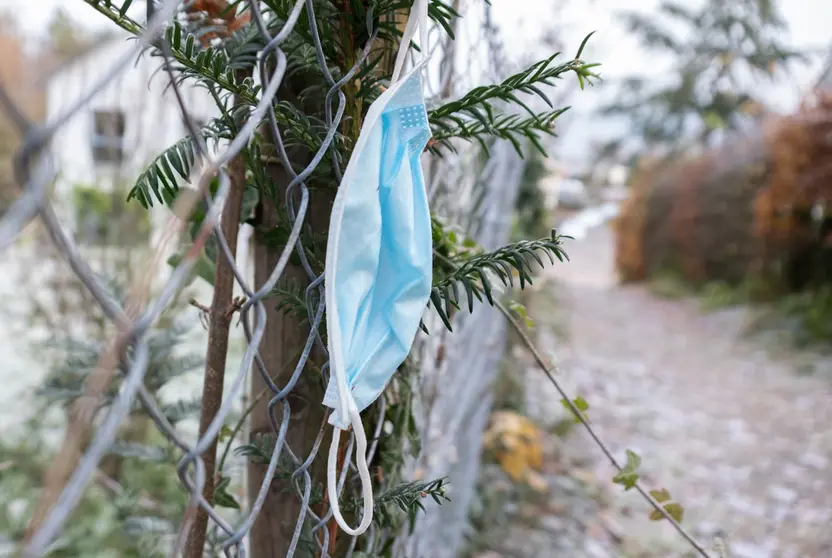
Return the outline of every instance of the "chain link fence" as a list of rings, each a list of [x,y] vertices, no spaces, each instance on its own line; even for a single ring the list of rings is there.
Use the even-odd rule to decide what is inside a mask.
[[[0,249],[9,249],[31,221],[39,220],[66,261],[117,330],[70,414],[65,438],[56,460],[67,469],[46,483],[24,551],[26,558],[45,555],[68,520],[137,401],[160,431],[183,455],[175,470],[191,497],[173,550],[179,556],[198,507],[205,511],[221,533],[224,555],[246,555],[246,538],[263,505],[281,458],[295,463],[291,478],[302,504],[287,557],[294,555],[306,525],[322,556],[328,556],[330,512],[319,516],[310,505],[313,484],[309,468],[317,458],[326,424],[321,424],[313,449],[307,456],[293,450],[285,440],[291,426],[289,396],[303,373],[312,349],[327,350],[317,331],[324,314],[323,274],[314,273],[300,239],[311,197],[305,182],[330,150],[345,109],[344,85],[354,78],[372,48],[374,33],[351,71],[336,82],[326,63],[312,0],[297,0],[280,32],[272,33],[256,1],[247,2],[252,21],[266,46],[256,53],[261,95],[238,134],[214,154],[204,142],[182,96],[168,47],[160,37],[179,7],[179,0],[165,0],[148,12],[148,25],[129,52],[85,89],[83,97],[43,125],[29,122],[1,86],[0,102],[24,139],[14,161],[14,175],[23,192],[0,219]],[[126,304],[121,305],[83,258],[72,236],[61,224],[49,193],[59,171],[50,150],[50,139],[112,80],[129,69],[141,51],[154,47],[163,55],[163,67],[188,128],[206,162],[197,185],[203,198],[179,197],[141,277],[132,284]],[[420,338],[413,349],[420,366],[418,413],[422,450],[408,466],[413,477],[451,477],[452,501],[420,517],[412,534],[395,541],[404,556],[453,557],[460,545],[480,457],[480,442],[490,407],[489,389],[503,348],[504,322],[493,308],[483,306],[470,315],[456,317],[454,343],[448,343],[447,333],[428,316],[424,320],[434,335]],[[247,343],[238,371],[230,380],[222,405],[205,433],[193,445],[171,424],[143,382],[148,366],[148,333],[187,281],[202,247],[212,234],[217,239],[220,256],[230,265],[246,300],[239,309]],[[286,194],[286,213],[292,229],[278,261],[264,285],[252,285],[237,264],[218,222],[231,187],[227,164],[243,149],[260,126],[266,126],[276,140],[277,154],[291,177]],[[457,152],[440,160],[432,157],[425,168],[433,212],[448,218],[489,250],[508,240],[510,213],[524,165],[508,143],[495,145],[486,160],[478,145],[461,145]],[[250,503],[241,520],[232,525],[202,495],[208,472],[201,456],[214,442],[244,387],[249,371],[261,375],[271,393],[269,412],[276,440],[259,492],[249,495]],[[326,95],[326,135],[317,153],[302,171],[294,174],[273,107],[286,72],[286,54],[280,47],[302,17],[308,18],[318,65],[330,88]],[[306,302],[313,326],[289,382],[278,386],[258,354],[266,326],[265,298],[282,277],[292,254],[297,253],[307,276]],[[439,98],[451,98],[466,81],[495,81],[503,70],[502,56],[486,3],[455,3],[467,28],[457,28],[457,41],[441,44],[431,32],[431,49],[439,62]],[[203,200],[209,208],[194,246],[170,275],[160,293],[153,297],[151,285],[165,265],[164,252],[178,238],[184,218]],[[103,417],[96,417],[104,393],[120,374],[120,388]],[[378,544],[397,533],[371,533],[367,536]],[[121,7],[101,0],[98,7],[118,15]],[[342,490],[350,470],[349,458],[338,479]],[[367,460],[372,461],[380,433],[375,431]],[[216,176],[220,180],[216,195],[209,194],[208,183]],[[97,425],[88,444],[82,444],[83,432],[91,430]],[[338,159],[333,156],[335,176],[342,177]],[[124,355],[129,353],[129,366],[120,367]],[[352,437],[345,455],[352,455]],[[445,344],[453,348],[438,356]],[[276,61],[272,71],[266,60]]]

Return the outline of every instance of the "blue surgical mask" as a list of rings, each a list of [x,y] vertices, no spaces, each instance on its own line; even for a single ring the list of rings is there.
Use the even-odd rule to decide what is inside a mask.
[[[432,244],[430,216],[420,157],[431,135],[422,93],[422,81],[419,73],[425,59],[405,76],[400,76],[410,41],[417,28],[421,27],[421,49],[426,50],[427,0],[415,0],[401,43],[390,87],[370,107],[336,196],[331,216],[326,259],[326,310],[331,377],[323,403],[334,410],[329,421],[334,427],[328,466],[328,489],[334,517],[343,530],[353,536],[363,533],[371,524],[373,511],[372,489],[366,461],[366,439],[359,413],[376,400],[410,351],[431,291],[432,265]],[[349,528],[340,513],[336,488],[338,446],[341,432],[351,426],[354,430],[357,448],[357,465],[362,481],[364,505],[362,521],[356,529]]]

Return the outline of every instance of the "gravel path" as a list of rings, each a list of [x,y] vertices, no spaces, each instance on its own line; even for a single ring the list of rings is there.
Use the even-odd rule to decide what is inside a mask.
[[[696,301],[659,299],[640,286],[617,286],[613,272],[611,232],[604,226],[566,247],[572,262],[554,267],[552,280],[542,288],[554,291],[556,311],[567,335],[560,337],[541,325],[538,329],[538,343],[559,363],[561,379],[571,394],[583,396],[590,403],[589,418],[623,463],[624,449],[633,449],[643,458],[642,481],[650,488],[666,487],[686,508],[683,524],[710,548],[713,533],[720,529],[727,533],[732,558],[832,558],[832,376],[828,359],[806,353],[776,352],[743,334],[748,314],[743,308],[704,313]],[[604,507],[591,520],[604,528],[589,531],[594,550],[577,550],[569,556],[634,556],[670,558],[692,555],[670,525],[647,520],[648,508],[633,491],[626,492],[609,481],[614,471],[589,442],[585,433],[577,430],[558,445],[565,463],[578,462],[591,455],[591,464],[584,467],[605,496],[599,498]],[[558,395],[540,374],[529,371],[527,382],[529,414],[550,426],[563,417]],[[524,552],[530,558],[554,556],[542,549]],[[554,530],[549,538],[552,545],[568,533]],[[807,362],[815,368],[813,373],[805,373]]]

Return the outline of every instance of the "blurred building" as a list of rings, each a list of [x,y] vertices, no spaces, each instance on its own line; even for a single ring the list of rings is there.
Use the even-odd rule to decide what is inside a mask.
[[[70,112],[69,120],[57,129],[51,143],[51,151],[58,174],[54,192],[56,209],[63,223],[70,228],[81,246],[96,246],[107,225],[117,230],[123,226],[121,222],[114,223],[110,206],[99,212],[89,210],[102,199],[96,192],[111,194],[112,200],[124,200],[137,179],[166,149],[187,136],[188,129],[161,59],[147,52],[125,64],[121,60],[137,44],[123,33],[101,42],[65,62],[46,78],[46,121],[53,121]],[[208,90],[186,80],[179,89],[190,116],[198,127],[220,114]],[[149,212],[148,233],[138,241],[146,247],[158,242],[171,215],[170,210],[154,199],[154,206]],[[249,264],[248,244],[251,230],[246,225],[239,236],[238,253]],[[148,212],[141,208],[137,199],[120,204],[146,220]],[[196,165],[191,177],[198,178],[200,169]],[[94,88],[98,89],[90,100],[84,101]],[[115,69],[121,70],[112,78]]]
[[[113,79],[107,79],[128,51],[136,47],[122,35],[95,46],[86,52],[67,61],[49,76],[46,82],[46,120],[53,120],[68,112],[74,113],[56,132],[50,146],[59,174],[55,190],[62,208],[71,207],[74,187],[81,185],[111,192],[116,188],[128,189],[155,158],[167,148],[187,134],[187,129],[172,90],[168,86],[167,74],[160,70],[161,60],[146,54],[134,61],[128,62]],[[181,91],[189,111],[195,120],[203,123],[216,113],[216,108],[208,92],[193,85],[183,84]],[[105,83],[79,111],[74,109],[91,90],[106,79]],[[62,215],[76,226],[75,214]]]

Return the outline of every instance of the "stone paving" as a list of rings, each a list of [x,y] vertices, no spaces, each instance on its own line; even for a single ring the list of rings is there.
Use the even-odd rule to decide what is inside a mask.
[[[732,558],[832,558],[832,366],[829,359],[806,352],[779,350],[745,334],[749,311],[739,308],[705,313],[697,301],[660,299],[640,286],[617,286],[613,270],[611,230],[603,226],[566,246],[572,262],[555,267],[542,295],[554,300],[538,310],[537,343],[560,366],[559,377],[570,394],[583,396],[590,404],[588,417],[623,463],[625,448],[642,455],[641,479],[648,488],[666,488],[685,508],[684,526],[709,548],[715,531],[726,532]],[[519,522],[498,550],[479,557],[500,556],[591,558],[616,557],[675,558],[695,555],[668,523],[648,521],[648,507],[636,493],[611,484],[612,468],[582,429],[576,427],[566,438],[550,437],[546,451],[555,464],[546,476],[549,486],[547,505],[521,504],[534,521]],[[544,426],[552,427],[565,416],[554,388],[529,362],[525,375],[528,413]],[[551,324],[559,321],[564,334],[558,335]],[[526,362],[526,356],[517,353],[516,360]]]

